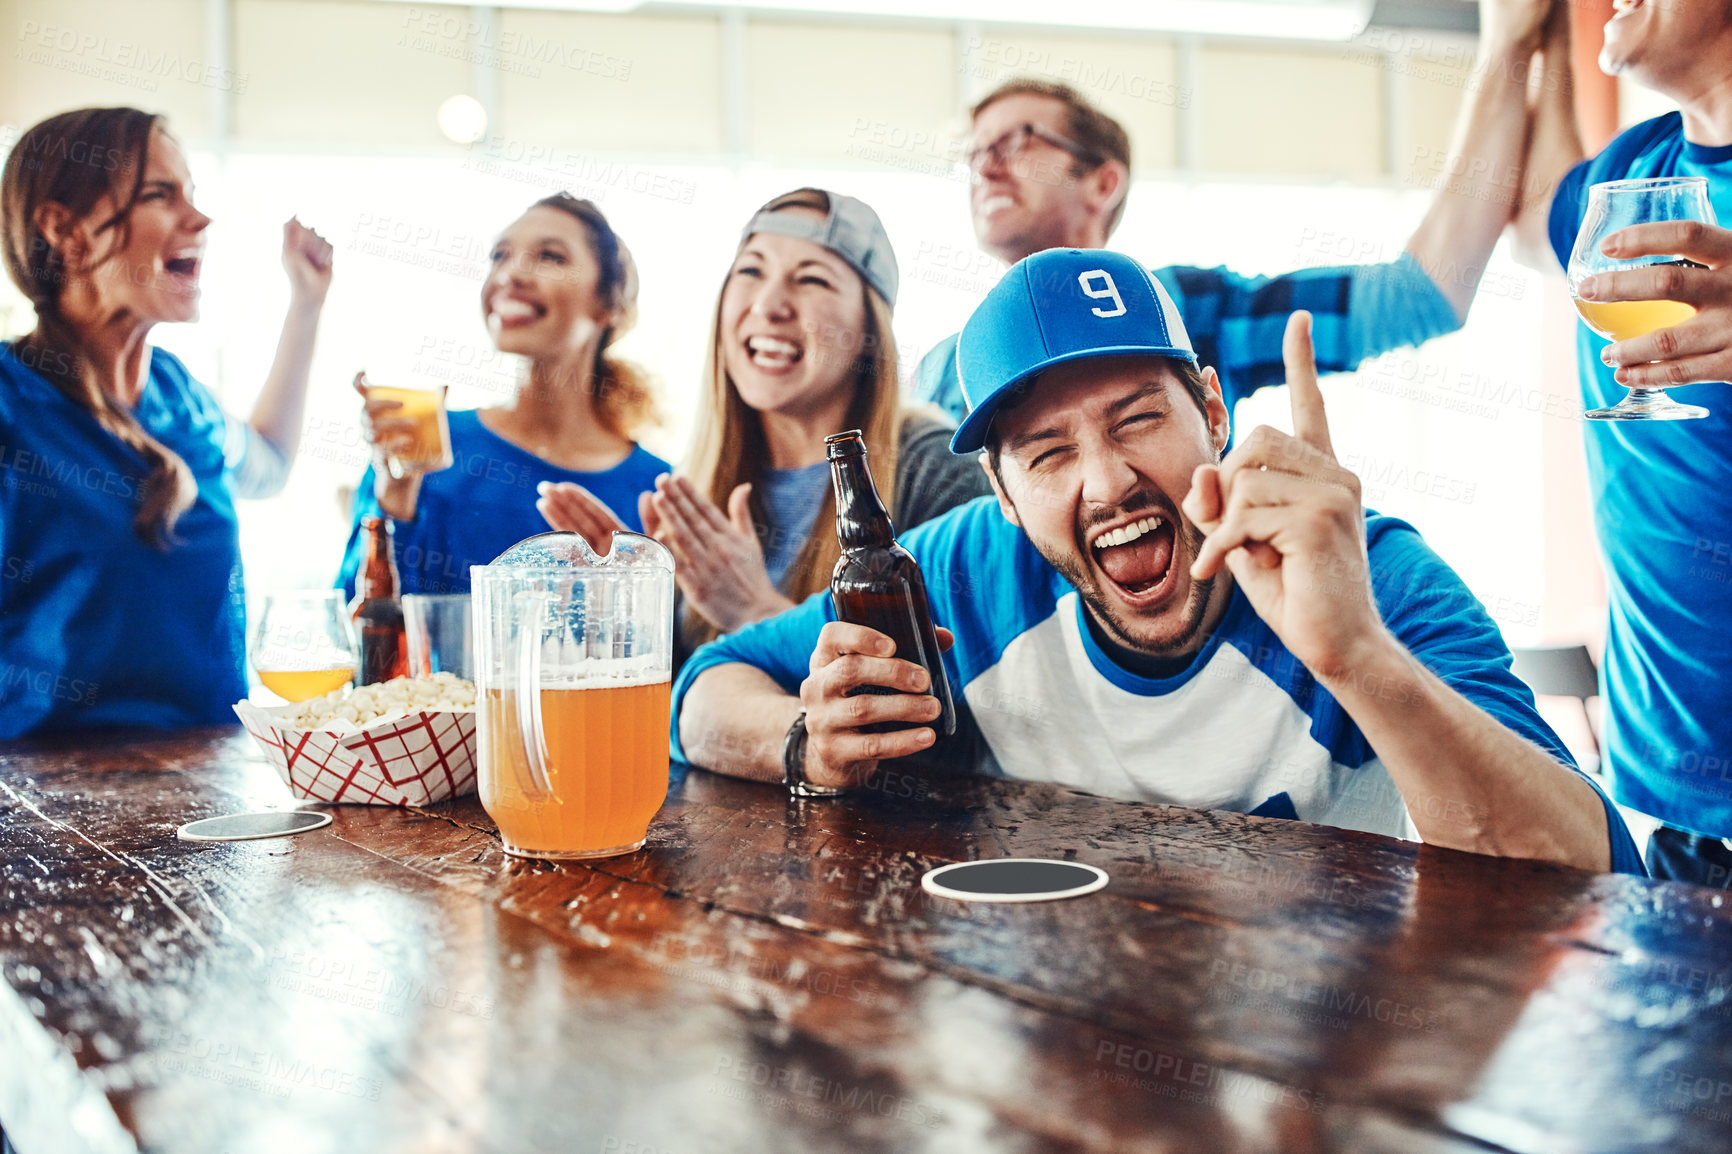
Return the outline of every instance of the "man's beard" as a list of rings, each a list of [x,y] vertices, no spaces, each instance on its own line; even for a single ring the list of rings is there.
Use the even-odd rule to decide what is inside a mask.
[[[1151,647],[1131,632],[1137,618],[1124,619],[1122,606],[1114,605],[1092,580],[1084,558],[1089,547],[1085,536],[1089,529],[1127,514],[1148,511],[1164,516],[1175,529],[1175,543],[1170,565],[1180,564],[1179,538],[1189,547],[1182,552],[1193,561],[1199,554],[1206,535],[1175,509],[1146,490],[1141,490],[1116,507],[1105,509],[1077,528],[1070,553],[1057,554],[1030,537],[1036,549],[1078,592],[1095,619],[1117,644],[1138,653],[1157,658],[1180,656],[1197,649],[1201,623],[1208,609],[1217,578],[1192,581],[1180,613],[1182,624],[1180,634],[1169,641]]]

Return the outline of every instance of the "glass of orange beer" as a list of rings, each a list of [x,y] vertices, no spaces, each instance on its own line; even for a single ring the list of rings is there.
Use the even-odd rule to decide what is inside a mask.
[[[534,858],[592,858],[629,853],[641,847],[667,790],[673,618],[673,560],[667,549],[648,537],[619,531],[606,558],[597,557],[577,533],[549,533],[523,541],[490,565],[472,567],[472,614],[476,660],[478,787],[481,803],[498,825],[507,853]]]
[[[268,594],[254,623],[250,647],[253,666],[263,686],[290,703],[304,701],[344,687],[354,679],[359,649],[353,625],[345,608],[341,589],[281,592]]]
[[[400,453],[385,455],[386,467],[393,478],[400,479],[406,476],[440,471],[454,464],[445,404],[446,386],[421,387],[412,385],[376,385],[367,379],[364,383],[368,400],[395,401],[400,407],[389,412],[390,417],[413,422],[412,440],[408,448]]]
[[[1585,326],[1608,341],[1625,341],[1686,322],[1697,313],[1691,304],[1671,300],[1587,301],[1577,292],[1585,278],[1602,273],[1665,264],[1702,267],[1677,255],[1648,255],[1626,260],[1607,256],[1600,247],[1611,234],[1633,225],[1669,221],[1694,221],[1717,224],[1705,177],[1690,176],[1620,180],[1591,185],[1584,219],[1567,266],[1567,277],[1573,300]],[[1710,414],[1705,407],[1680,403],[1670,398],[1662,387],[1632,387],[1618,403],[1584,412],[1586,420],[1669,420],[1703,418]]]

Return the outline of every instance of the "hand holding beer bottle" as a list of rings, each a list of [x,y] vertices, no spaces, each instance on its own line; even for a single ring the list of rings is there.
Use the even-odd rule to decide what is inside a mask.
[[[836,498],[837,531],[842,551],[830,587],[839,620],[824,627],[800,693],[807,713],[806,778],[816,786],[855,786],[883,760],[914,754],[955,731],[954,708],[941,654],[953,642],[949,631],[934,628],[922,574],[912,555],[895,542],[893,526],[866,465],[866,450],[858,429],[826,438]]]
[[[806,780],[825,788],[857,786],[875,770],[880,761],[914,755],[932,747],[936,739],[935,727],[947,710],[931,692],[931,679],[922,665],[898,658],[896,641],[875,629],[838,620],[824,625],[811,659],[809,675],[799,689],[806,716]],[[954,639],[949,629],[935,627],[936,644],[941,652],[950,649]]]

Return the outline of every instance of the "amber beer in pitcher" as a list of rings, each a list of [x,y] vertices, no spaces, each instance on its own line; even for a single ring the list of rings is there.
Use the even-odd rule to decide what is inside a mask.
[[[825,438],[835,492],[837,533],[842,554],[833,573],[831,591],[838,619],[882,632],[896,642],[896,657],[921,666],[929,673],[931,694],[940,701],[941,715],[929,725],[941,736],[953,735],[956,724],[954,707],[921,570],[912,555],[895,541],[893,524],[867,467],[862,431],[852,430]],[[885,722],[866,727],[869,732],[895,731],[919,726],[925,723]],[[866,687],[859,692],[889,694],[901,691],[886,687]]]
[[[531,855],[604,856],[630,851],[644,841],[646,827],[666,796],[669,758],[668,741],[671,682],[665,673],[654,673],[655,680],[595,680],[566,686],[544,685],[539,689],[547,789],[539,789],[528,761],[529,747],[519,723],[517,689],[489,688],[481,694],[478,730],[485,737],[479,755],[493,767],[481,790],[482,805],[495,820],[504,842]]]

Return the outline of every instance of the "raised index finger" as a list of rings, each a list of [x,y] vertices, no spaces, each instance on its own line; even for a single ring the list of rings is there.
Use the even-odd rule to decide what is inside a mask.
[[[1283,356],[1292,412],[1294,436],[1333,457],[1323,397],[1318,384],[1311,328],[1313,319],[1308,311],[1300,310],[1290,315],[1284,335]]]

